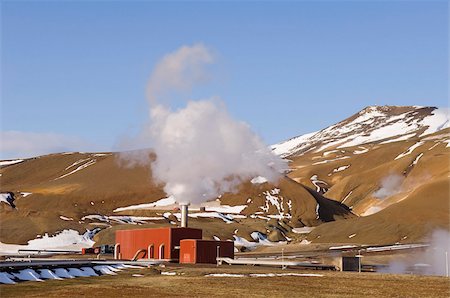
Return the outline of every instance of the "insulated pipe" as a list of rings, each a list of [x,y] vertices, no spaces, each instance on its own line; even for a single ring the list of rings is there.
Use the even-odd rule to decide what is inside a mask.
[[[181,227],[187,227],[188,225],[188,203],[180,203],[181,215]]]

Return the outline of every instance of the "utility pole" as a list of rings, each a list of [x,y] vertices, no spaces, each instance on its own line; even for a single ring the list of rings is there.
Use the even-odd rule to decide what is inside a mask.
[[[448,255],[448,251],[445,251],[445,255],[446,267],[446,277],[449,277],[449,270]]]

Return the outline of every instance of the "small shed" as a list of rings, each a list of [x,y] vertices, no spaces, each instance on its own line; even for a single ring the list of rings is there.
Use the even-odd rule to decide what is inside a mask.
[[[155,259],[178,260],[179,258],[180,241],[184,239],[202,239],[202,229],[186,228],[149,228],[146,229],[116,230],[116,249],[115,254],[117,258],[126,260],[141,259]]]
[[[216,264],[216,257],[225,257],[234,258],[234,241],[218,241],[212,240],[190,239],[185,239],[180,241],[180,263],[194,264],[199,263],[205,263]]]

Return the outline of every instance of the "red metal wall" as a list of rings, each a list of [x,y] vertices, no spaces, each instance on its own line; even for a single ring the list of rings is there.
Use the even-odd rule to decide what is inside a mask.
[[[234,258],[234,245],[233,241],[225,241],[203,240],[199,240],[187,239],[180,241],[180,263],[189,263],[193,264],[198,263],[208,263],[215,264],[216,262],[218,248],[219,246],[219,257],[227,257]]]
[[[141,253],[138,258],[172,259],[178,259],[179,255],[179,251],[175,246],[179,246],[180,240],[189,238],[192,239],[201,239],[202,235],[202,231],[198,229],[186,228],[154,228],[150,229],[116,230],[116,243],[120,243],[120,259],[132,259],[138,250],[145,249],[145,252]],[[147,252],[149,245],[153,245],[153,256],[148,256]],[[163,255],[160,254],[160,246],[163,245]]]

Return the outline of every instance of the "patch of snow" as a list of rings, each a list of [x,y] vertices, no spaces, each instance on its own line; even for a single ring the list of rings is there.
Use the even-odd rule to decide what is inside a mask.
[[[21,192],[20,195],[21,193],[22,197],[26,197],[32,194],[31,192]]]
[[[88,219],[91,220],[95,221],[95,220],[108,223],[114,222],[122,224],[146,224],[148,220],[149,221],[158,220],[162,220],[165,218],[163,217],[153,217],[131,216],[108,216],[95,214],[93,215],[87,215],[81,218],[83,221]]]
[[[348,156],[342,156],[344,157],[339,157],[334,159],[326,160],[321,161],[313,163],[312,165],[316,165],[323,164],[336,161],[351,158]]]
[[[236,274],[220,273],[214,273],[212,274],[208,274],[204,276],[207,277],[245,277],[245,275],[241,274]]]
[[[341,203],[343,204],[350,196],[352,194],[353,190],[349,192],[344,198]]]
[[[414,160],[412,163],[414,165],[416,165],[421,157],[422,157],[424,153],[420,153]]]
[[[145,275],[139,274],[132,274],[132,277],[142,277]]]
[[[292,229],[292,232],[298,234],[307,234],[311,232],[315,227],[304,227],[300,228],[296,228]]]
[[[267,178],[260,176],[256,176],[258,177],[254,177],[251,181],[252,184],[262,184],[268,182]]]
[[[450,127],[450,109],[448,108],[438,108],[432,111],[432,115],[425,117],[422,121],[422,125],[429,127],[420,135],[423,136],[429,134],[431,134],[443,129]]]
[[[351,166],[349,165],[343,165],[345,166],[341,166],[337,168],[333,169],[333,171],[331,172],[335,173],[343,171],[349,168]]]
[[[350,239],[356,236],[356,234],[352,234],[347,237]]]
[[[11,206],[12,207],[14,206],[11,203],[14,201],[12,197],[9,193],[0,193],[0,202],[3,202]]]
[[[310,180],[312,184],[316,187],[316,191],[320,193],[324,193],[328,191],[328,185],[325,181],[319,180],[318,181],[318,177],[315,173],[314,175],[310,177]]]
[[[302,273],[267,273],[265,274],[249,274],[250,277],[281,277],[288,276],[307,277],[323,277],[323,274]]]
[[[67,221],[73,221],[73,218],[69,218],[64,216],[59,216],[60,219]]]
[[[400,159],[401,158],[405,156],[410,154],[411,153],[417,148],[424,144],[424,142],[422,141],[420,141],[411,146],[404,152],[398,155],[394,160]]]
[[[46,233],[42,238],[39,238],[28,241],[28,245],[21,245],[0,243],[0,253],[13,254],[18,254],[19,250],[26,249],[50,249],[81,250],[81,248],[87,248],[92,247],[95,242],[91,239],[97,230],[92,231],[88,231],[81,236],[77,231],[69,229],[70,230],[64,230],[54,236],[50,236]],[[30,252],[26,252],[26,254],[30,254]]]
[[[341,246],[333,246],[329,247],[329,250],[333,250],[346,249],[358,247],[355,245],[343,245]]]
[[[407,140],[415,136],[417,134],[415,133],[410,133],[412,134],[408,134],[397,137],[386,141],[380,142],[380,144],[385,144],[394,142],[403,141]]]
[[[161,272],[161,275],[171,276],[175,276],[176,274],[176,272],[163,272],[165,271]]]
[[[59,177],[54,179],[54,180],[58,180],[73,174],[92,165],[96,163],[96,159],[91,159],[93,160],[90,160],[84,164],[79,166],[74,170],[73,170],[70,172]],[[71,166],[67,167],[70,168]]]
[[[237,214],[241,213],[247,206],[248,205],[239,205],[233,206],[225,205],[221,205],[217,207],[205,207],[205,210],[208,211],[213,211],[223,213],[229,214],[227,213]]]
[[[16,160],[6,160],[0,161],[0,166],[6,166],[15,164],[20,163],[24,161],[23,159],[18,159]]]
[[[361,146],[359,146],[357,147],[362,149],[360,150],[355,150],[354,149],[353,154],[360,155],[358,154],[363,154],[369,151],[369,149]]]
[[[271,146],[272,151],[277,155],[281,156],[282,157],[286,157],[296,151],[297,147],[308,141],[310,137],[311,137],[318,133],[318,131],[306,134],[290,139],[287,141],[277,144]]]
[[[153,209],[156,207],[163,207],[172,205],[176,204],[176,200],[173,196],[169,196],[169,197],[164,198],[152,203],[148,203],[135,205],[127,206],[129,207],[123,207],[117,208],[112,212],[117,212],[131,210],[149,209]]]

